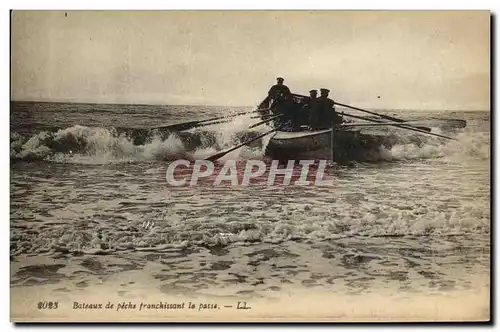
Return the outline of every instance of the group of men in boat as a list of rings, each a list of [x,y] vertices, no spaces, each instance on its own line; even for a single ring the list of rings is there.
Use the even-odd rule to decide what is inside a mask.
[[[339,124],[343,122],[343,118],[336,113],[334,101],[328,97],[330,91],[324,88],[320,89],[320,97],[317,96],[317,90],[309,90],[309,97],[305,97],[298,96],[294,101],[294,96],[286,85],[283,84],[284,80],[282,77],[277,77],[277,84],[271,87],[266,98],[259,108],[266,106],[275,114],[282,114],[279,120],[275,121],[275,126],[281,124],[288,125],[288,129],[294,131],[299,131],[303,125],[308,126],[311,130],[320,129],[328,129],[334,124]]]

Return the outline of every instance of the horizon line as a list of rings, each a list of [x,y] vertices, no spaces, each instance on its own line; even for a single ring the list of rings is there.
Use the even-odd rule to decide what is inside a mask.
[[[224,107],[257,107],[254,105],[227,105],[205,104],[179,104],[157,103],[131,103],[115,102],[117,103],[109,102],[86,102],[64,101],[32,100],[18,100],[10,99],[10,102],[43,103],[68,104],[83,104],[106,105],[115,105],[150,106],[187,106]],[[432,108],[370,108],[373,110],[398,111],[447,111],[451,112],[466,111],[474,111],[491,112],[491,108],[489,109],[458,109],[442,108],[443,109]],[[345,108],[347,107],[337,106],[339,108]]]

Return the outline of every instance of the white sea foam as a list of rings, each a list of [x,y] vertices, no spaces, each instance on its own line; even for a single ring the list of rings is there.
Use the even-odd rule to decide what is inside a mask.
[[[234,117],[229,123],[218,124],[199,129],[189,131],[190,134],[200,138],[201,145],[190,151],[185,145],[182,138],[174,133],[165,138],[157,134],[141,145],[134,145],[133,139],[110,129],[77,125],[51,133],[43,131],[30,137],[26,137],[14,132],[11,136],[11,159],[30,160],[42,160],[71,163],[93,163],[100,164],[114,162],[172,160],[183,157],[191,159],[204,158],[222,150],[228,149],[253,137],[245,134],[254,131],[265,131],[270,129],[266,124],[249,131],[248,126],[256,121],[250,115]],[[459,161],[463,158],[489,160],[490,142],[490,133],[478,132],[472,132],[465,128],[456,134],[457,141],[450,141],[426,135],[422,135],[403,130],[397,130],[397,142],[389,151],[381,146],[380,159],[389,161],[418,159],[441,158],[451,161]],[[220,161],[238,159],[259,158],[263,157],[265,148],[272,135],[263,137],[261,144],[242,147],[225,155]],[[442,133],[438,128],[433,128],[433,132]]]
[[[478,132],[480,133],[464,132],[458,133],[454,138],[457,140],[448,140],[426,136],[418,144],[409,142],[405,142],[405,137],[403,132],[399,139],[403,144],[397,143],[389,150],[381,148],[381,158],[387,160],[405,160],[418,159],[441,158],[444,160],[452,162],[454,161],[459,162],[465,160],[489,160],[490,156],[490,133]]]

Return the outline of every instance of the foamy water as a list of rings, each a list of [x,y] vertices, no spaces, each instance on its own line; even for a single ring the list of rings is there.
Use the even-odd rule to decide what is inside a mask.
[[[344,167],[332,166],[328,176],[334,180],[334,187],[207,186],[171,188],[164,179],[166,166],[177,158],[196,159],[229,147],[245,138],[247,126],[257,120],[242,116],[229,123],[191,131],[201,137],[201,146],[188,150],[184,136],[153,137],[146,143],[134,146],[133,139],[94,122],[85,123],[84,109],[53,131],[37,130],[28,133],[14,130],[11,134],[11,283],[15,296],[25,294],[29,289],[67,301],[76,297],[86,297],[103,290],[119,299],[130,300],[156,292],[170,296],[207,297],[228,300],[282,298],[303,292],[367,297],[388,294],[392,296],[449,296],[484,293],[489,287],[490,231],[490,146],[489,117],[482,113],[464,113],[468,127],[453,131],[437,126],[432,131],[454,136],[457,142],[432,138],[414,138],[414,133],[399,132],[400,140],[390,151],[383,151],[382,162]],[[269,136],[256,145],[238,150],[226,156],[224,160],[262,158]],[[22,315],[25,309],[18,302],[15,313]],[[130,115],[120,114],[122,123]],[[445,118],[450,114],[432,114]],[[70,122],[77,117],[79,125]]]

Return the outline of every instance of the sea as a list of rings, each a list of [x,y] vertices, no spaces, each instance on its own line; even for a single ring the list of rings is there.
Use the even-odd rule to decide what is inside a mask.
[[[243,142],[250,132],[259,133],[271,129],[265,124],[248,130],[248,126],[259,121],[252,113],[231,118],[229,122],[188,130],[189,135],[154,132],[138,143],[132,128],[153,128],[253,110],[255,106],[239,107],[10,102],[10,262],[11,320],[37,320],[196,321],[201,320],[284,321],[476,320],[490,318],[491,225],[491,126],[490,111],[471,110],[465,111],[381,110],[377,112],[425,123],[436,133],[456,138],[452,141],[395,128],[391,129],[402,138],[376,161],[346,165],[328,164],[331,186],[237,185],[226,184],[172,187],[165,180],[165,170],[174,159],[200,159]],[[256,144],[235,150],[219,161],[257,159],[264,160],[268,135]],[[74,303],[116,304],[107,310],[80,309]],[[141,304],[177,304],[168,309],[138,309]],[[454,126],[457,119],[468,121],[465,129]],[[420,135],[418,142],[406,138]],[[122,302],[130,305],[115,309]]]

